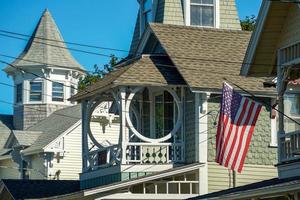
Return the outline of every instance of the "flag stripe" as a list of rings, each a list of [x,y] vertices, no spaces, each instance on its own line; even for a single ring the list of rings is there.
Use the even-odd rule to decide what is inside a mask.
[[[223,84],[223,94],[219,117],[218,126],[216,137],[216,162],[230,169],[240,172],[242,171],[247,153],[249,148],[255,125],[262,107],[262,105],[248,98],[242,96],[233,90],[234,89],[227,84]]]
[[[241,105],[242,111],[239,115],[236,116],[236,118],[238,117],[238,120],[235,126],[234,125],[234,129],[235,131],[230,135],[233,135],[232,140],[229,141],[229,145],[227,149],[226,148],[226,152],[228,152],[225,157],[223,161],[225,167],[228,167],[229,160],[232,155],[234,146],[236,142],[238,134],[239,126],[242,122],[243,124],[245,120],[245,115],[248,110],[249,100],[247,99],[245,99],[245,102],[242,107]]]
[[[247,127],[245,131],[246,132],[243,138],[242,143],[243,145],[240,149],[239,155],[236,162],[237,162],[233,168],[237,171],[240,166],[242,158],[243,155],[247,144],[247,140],[249,133],[251,136],[250,130],[252,126],[252,124],[255,119],[255,115],[259,105],[257,104],[256,104],[254,109],[252,110],[254,110],[251,115],[251,120],[247,126]]]
[[[240,136],[238,142],[236,144],[236,148],[235,150],[236,152],[234,156],[232,156],[232,161],[231,166],[232,164],[232,169],[235,169],[236,164],[239,156],[240,156],[241,149],[244,149],[244,142],[243,142],[245,138],[244,136],[247,135],[246,129],[249,127],[249,122],[251,125],[253,117],[253,112],[248,112],[247,118],[244,126],[241,127],[241,133],[239,134]],[[256,103],[252,102],[251,103],[249,110],[254,110],[255,106],[255,104]]]
[[[238,129],[235,134],[237,135],[237,138],[232,146],[233,147],[234,147],[230,156],[230,157],[227,158],[227,166],[232,166],[231,168],[233,167],[232,165],[234,161],[234,159],[238,153],[239,149],[238,147],[240,146],[240,141],[243,135],[243,131],[245,130],[246,126],[239,126],[240,124],[238,124],[237,129]],[[248,112],[253,109],[253,105],[251,101],[248,101],[248,104],[246,110],[245,108],[245,112],[242,123],[241,124],[248,124],[251,116],[251,112]]]
[[[224,157],[226,157],[228,153],[228,149],[227,148],[229,141],[231,141],[234,136],[232,133],[232,131],[234,128],[235,127],[234,124],[237,124],[239,119],[239,117],[235,117],[233,124],[232,121],[230,117],[228,117],[228,119],[230,126],[226,125],[227,128],[225,129],[224,136],[225,139],[223,143],[222,144],[221,151],[221,155],[219,161],[220,164],[224,165]],[[241,112],[243,111],[243,107],[240,107],[237,113],[239,113],[235,116],[240,116]],[[242,99],[242,103],[243,105],[246,99]]]
[[[239,165],[238,171],[239,173],[241,172],[244,165],[244,163],[246,156],[247,153],[249,148],[251,139],[254,129],[256,123],[256,119],[257,119],[259,114],[261,110],[261,105],[260,105],[255,114],[255,121],[254,119],[250,129],[247,139],[244,151]]]

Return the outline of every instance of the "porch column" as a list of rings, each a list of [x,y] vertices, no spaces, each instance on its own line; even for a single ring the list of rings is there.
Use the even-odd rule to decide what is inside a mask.
[[[199,193],[200,195],[207,194],[208,192],[208,164],[207,160],[208,160],[207,156],[208,140],[207,142],[208,136],[208,119],[207,115],[208,111],[208,103],[207,101],[210,96],[210,93],[196,93],[195,95],[196,127],[196,161],[200,163],[201,163],[205,164],[199,168]]]
[[[281,113],[284,113],[284,94],[286,89],[286,85],[287,85],[285,82],[286,76],[285,69],[283,69],[281,65],[280,56],[278,56],[277,67],[277,83],[276,88],[277,86],[278,100],[278,110],[282,112],[280,113],[278,113],[279,118],[278,135],[278,146],[279,144],[278,153],[278,163],[281,163],[282,159],[283,159],[284,153],[285,150],[283,145],[285,141],[284,121],[284,115]],[[277,55],[281,55],[280,54],[279,50]]]
[[[88,102],[86,101],[84,101],[80,104],[82,104],[82,170],[83,172],[87,171],[88,163],[87,165],[88,155],[88,134],[88,126],[87,124],[89,120],[88,119]]]
[[[126,90],[123,86],[121,89],[120,87],[120,107],[121,121],[120,119],[121,125],[121,132],[120,136],[122,148],[122,158],[121,162],[122,164],[126,164],[126,111]]]

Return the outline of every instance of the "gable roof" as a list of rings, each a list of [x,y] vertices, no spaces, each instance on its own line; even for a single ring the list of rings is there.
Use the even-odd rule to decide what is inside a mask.
[[[13,130],[12,133],[16,139],[19,145],[24,146],[31,146],[37,139],[42,133],[42,131],[25,131]]]
[[[245,89],[254,93],[263,95],[268,94],[275,94],[275,91],[271,88],[263,88],[263,83],[266,79],[266,77],[256,77],[248,78],[240,76],[240,70],[249,40],[251,33],[243,31],[238,31],[219,29],[203,28],[161,24],[150,24],[149,29],[156,37],[184,79],[192,90],[215,91],[221,91],[222,83],[225,77],[226,78],[233,81]]]
[[[79,100],[86,97],[91,96],[96,93],[102,91],[106,90],[113,87],[122,85],[147,86],[157,86],[182,85],[186,85],[184,80],[167,56],[156,56],[142,55],[144,56],[129,60],[124,62],[117,66],[116,65],[116,70],[108,74],[102,79],[93,84],[85,89],[81,91],[71,98],[73,100]]]
[[[40,68],[43,67],[47,67],[45,64],[39,64],[42,63],[49,63],[49,67],[51,64],[61,66],[64,68],[75,69],[80,71],[84,71],[84,69],[73,57],[68,50],[66,46],[59,30],[56,24],[49,11],[46,9],[43,14],[38,23],[33,33],[31,38],[28,42],[25,48],[18,58],[11,64],[19,68],[23,68],[27,66]],[[15,69],[8,65],[4,70],[8,73],[15,71]],[[30,60],[35,61],[30,63]]]
[[[241,69],[241,74],[247,76],[268,75],[272,74],[273,71],[276,71],[276,57],[278,46],[285,22],[288,17],[288,13],[290,8],[294,6],[298,11],[298,6],[293,2],[267,1],[263,1],[260,10],[257,20],[256,27],[252,35],[245,57],[244,61],[245,63]]]
[[[4,147],[13,127],[13,116],[11,115],[0,115],[0,149],[4,148]]]
[[[81,105],[74,105],[76,106],[67,107],[63,109],[56,111],[46,118],[40,122],[33,126],[27,129],[26,131],[38,131],[42,132],[33,144],[29,147],[24,150],[23,149],[23,153],[27,155],[38,151],[43,151],[44,146],[45,147],[53,141],[63,133],[73,126],[78,122],[81,120]]]
[[[61,195],[77,191],[80,189],[80,184],[78,180],[21,180],[10,180],[5,179],[1,180],[1,182],[5,187],[5,188],[14,200],[15,199],[38,199],[57,195]],[[1,193],[0,196],[1,198]]]

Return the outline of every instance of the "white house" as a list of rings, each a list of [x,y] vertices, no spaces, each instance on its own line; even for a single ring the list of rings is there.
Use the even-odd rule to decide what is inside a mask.
[[[69,98],[77,92],[77,87],[79,79],[85,75],[84,68],[75,60],[67,49],[63,39],[49,11],[45,10],[36,27],[31,39],[26,46],[24,50],[16,60],[10,65],[3,70],[13,78],[15,87],[14,96],[15,103],[13,116],[7,116],[1,115],[0,134],[1,134],[0,179],[79,179],[79,174],[82,170],[81,159],[81,106],[67,100]],[[106,104],[100,106],[95,118],[93,125],[97,130],[99,136],[106,131],[104,128],[113,130],[113,121],[109,122],[109,117]]]

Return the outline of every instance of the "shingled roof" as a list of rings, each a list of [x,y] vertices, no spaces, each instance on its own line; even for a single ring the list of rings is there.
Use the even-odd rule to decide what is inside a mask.
[[[79,105],[74,105],[76,106],[69,107],[56,111],[53,113],[51,115],[35,125],[27,129],[26,131],[41,132],[42,132],[32,145],[24,150],[23,151],[24,154],[30,154],[38,151],[42,151],[44,147],[45,147],[74,125],[79,121],[81,120],[81,106]]]
[[[150,24],[150,28],[182,76],[190,87],[196,90],[215,91],[221,89],[224,78],[231,80],[245,89],[252,92],[264,94],[269,93],[274,94],[275,90],[263,88],[263,83],[266,79],[266,77],[254,77],[248,78],[240,76],[240,71],[251,34],[251,32],[228,30],[207,28],[191,27],[175,25],[157,24]]]
[[[76,95],[71,98],[72,100],[76,100],[90,96],[98,92],[106,90],[113,87],[122,85],[127,86],[127,85],[142,86],[155,86],[182,85],[186,85],[184,80],[170,60],[167,56],[152,56],[144,55],[144,56],[127,61],[115,67],[118,69],[105,76],[105,77],[89,87],[83,90]]]
[[[12,132],[18,143],[18,145],[25,146],[31,146],[37,139],[42,133],[42,131],[27,131],[17,130],[13,130]]]
[[[3,179],[5,180],[1,180],[1,185],[3,184],[6,191],[0,193],[0,199],[38,199],[52,196],[68,194],[80,190],[80,184],[78,180],[9,180]]]
[[[11,115],[0,115],[0,149],[4,148],[4,147],[13,127],[13,116]]]
[[[16,60],[11,64],[19,68],[23,68],[28,66],[37,68],[51,66],[51,65],[60,66],[63,68],[75,69],[80,71],[84,71],[84,69],[73,57],[68,50],[66,46],[58,28],[49,11],[45,10],[40,20],[33,33],[31,38],[27,44],[24,50]],[[16,69],[8,65],[4,70],[8,73],[13,71]],[[43,63],[47,63],[49,65],[41,64]]]

